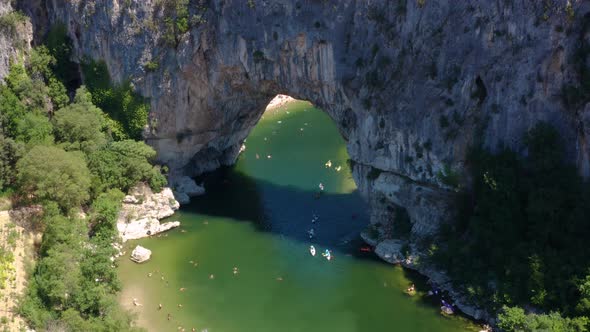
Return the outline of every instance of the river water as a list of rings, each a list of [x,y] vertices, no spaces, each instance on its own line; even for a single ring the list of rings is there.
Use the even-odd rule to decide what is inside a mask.
[[[357,192],[346,162],[348,158],[344,142],[330,118],[307,103],[298,101],[266,113],[246,141],[246,148],[234,167],[222,169],[204,177],[207,194],[194,199],[170,219],[181,221],[182,226],[163,236],[128,242],[127,249],[139,244],[153,250],[152,260],[138,266],[125,258],[120,260],[119,273],[123,286],[121,301],[124,306],[136,312],[139,324],[150,331],[178,331],[180,326],[187,331],[230,332],[292,332],[465,331],[478,330],[473,324],[463,318],[442,316],[436,301],[425,298],[424,293],[428,290],[420,278],[400,268],[381,262],[370,253],[360,252],[362,245],[357,234],[368,224],[367,207]],[[419,293],[411,298],[402,291],[414,282]],[[321,254],[326,249],[332,250],[333,260],[327,261]],[[319,253],[312,257],[308,250],[312,243]],[[316,236],[310,240],[308,232],[313,227]],[[142,306],[132,306],[132,298],[136,298]],[[319,183],[325,188],[320,195]],[[324,165],[330,159],[332,167]],[[312,223],[315,214],[317,221]]]

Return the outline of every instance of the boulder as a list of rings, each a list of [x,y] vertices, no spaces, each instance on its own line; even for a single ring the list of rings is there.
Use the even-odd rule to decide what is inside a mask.
[[[117,224],[118,231],[124,242],[130,239],[137,239],[157,234],[163,232],[180,225],[178,221],[160,224],[159,220],[173,215],[180,205],[176,200],[170,188],[164,188],[160,193],[153,193],[149,186],[141,184],[132,189],[129,194],[124,198],[121,210],[118,217]]]
[[[406,256],[402,252],[402,247],[408,242],[394,239],[389,239],[381,242],[377,245],[375,249],[375,253],[380,257],[386,261],[390,263],[396,264],[404,262]]]
[[[187,176],[170,176],[170,184],[174,189],[174,195],[177,200],[182,204],[186,204],[190,202],[190,197],[201,195],[205,194],[205,188],[201,185],[197,185],[195,181],[191,178]]]
[[[176,221],[168,222],[161,224],[159,220],[155,218],[147,217],[148,218],[137,219],[130,222],[117,223],[117,228],[121,237],[122,237],[123,242],[134,239],[138,239],[155,235],[169,230],[176,227],[180,227],[180,222]]]
[[[139,245],[138,244],[132,252],[130,258],[131,260],[137,263],[142,263],[150,259],[151,255],[151,250],[150,250]]]

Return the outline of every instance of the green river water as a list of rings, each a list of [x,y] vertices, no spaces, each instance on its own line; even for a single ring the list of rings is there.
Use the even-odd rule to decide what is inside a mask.
[[[346,162],[348,158],[344,141],[328,116],[305,102],[296,102],[266,113],[245,143],[247,147],[234,167],[222,169],[204,177],[207,194],[196,198],[170,219],[181,221],[182,226],[161,236],[126,243],[128,253],[133,246],[140,244],[152,250],[152,259],[144,264],[135,264],[125,257],[120,260],[119,274],[123,284],[121,303],[136,313],[140,325],[151,331],[206,330],[210,332],[292,332],[439,331],[478,331],[476,326],[463,318],[442,316],[436,301],[423,297],[428,289],[420,278],[400,268],[379,261],[372,254],[359,251],[362,244],[357,234],[368,224],[367,207],[357,192]],[[402,291],[412,283],[416,283],[419,293],[412,298]],[[331,249],[335,259],[327,261],[320,253],[326,249]],[[311,256],[308,249],[311,243],[319,250],[315,257]],[[307,232],[313,226],[316,237],[310,241]],[[320,182],[325,186],[324,192],[318,196]],[[311,221],[315,213],[320,218],[314,225]],[[134,297],[141,305],[136,307],[131,304]],[[329,159],[333,167],[324,166]]]

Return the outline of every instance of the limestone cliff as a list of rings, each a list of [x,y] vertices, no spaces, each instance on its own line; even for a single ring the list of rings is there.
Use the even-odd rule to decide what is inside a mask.
[[[2,80],[9,72],[11,62],[19,60],[19,55],[23,54],[30,49],[30,45],[33,38],[32,26],[29,20],[15,11],[10,0],[0,0],[0,80]]]
[[[351,0],[333,1],[311,0],[188,0],[184,32],[169,34],[179,22],[170,17],[182,1],[144,0],[52,0],[46,2],[46,18],[37,21],[65,22],[75,46],[75,59],[81,61],[86,57],[105,61],[113,78],[120,82],[130,79],[137,91],[151,100],[150,128],[146,129],[146,141],[158,150],[159,159],[175,172],[194,175],[234,161],[242,142],[259,119],[269,101],[278,93],[311,101],[331,115],[347,142],[357,184],[372,206],[372,222],[384,224],[392,219],[391,206],[406,207],[413,224],[413,238],[431,234],[451,216],[448,206],[456,186],[469,185],[464,175],[466,151],[476,143],[494,149],[501,143],[523,153],[522,134],[540,120],[551,122],[561,133],[567,145],[568,157],[585,177],[590,175],[590,91],[585,91],[590,49],[590,2],[578,0],[537,1],[473,0]],[[460,181],[444,181],[452,176]]]

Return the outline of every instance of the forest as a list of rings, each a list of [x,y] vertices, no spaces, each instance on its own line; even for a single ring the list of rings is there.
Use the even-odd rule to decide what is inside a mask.
[[[440,247],[431,251],[433,261],[452,276],[456,283],[472,301],[499,313],[499,326],[508,331],[586,331],[589,327],[590,305],[590,258],[587,240],[590,234],[590,185],[579,176],[575,167],[566,163],[564,146],[557,131],[549,124],[540,122],[523,137],[526,147],[525,158],[507,148],[500,148],[495,154],[481,148],[472,150],[468,158],[473,180],[472,188],[458,194],[456,222],[446,226],[440,233]],[[524,307],[527,311],[550,313],[525,315]]]
[[[120,286],[112,257],[117,253],[112,245],[117,239],[116,222],[124,192],[139,182],[146,182],[156,191],[166,184],[166,179],[158,166],[151,165],[156,152],[138,139],[146,123],[149,104],[131,91],[129,84],[113,85],[106,73],[98,69],[103,65],[90,62],[84,64],[88,88],[81,86],[77,68],[70,60],[71,46],[63,26],[57,25],[49,33],[44,44],[33,49],[27,58],[13,63],[4,84],[0,86],[0,191],[3,196],[10,196],[16,205],[40,204],[43,208],[43,215],[37,226],[44,234],[35,264],[31,271],[26,294],[20,302],[19,310],[33,328],[45,330],[92,331],[133,331],[131,316],[119,307],[117,296]]]

